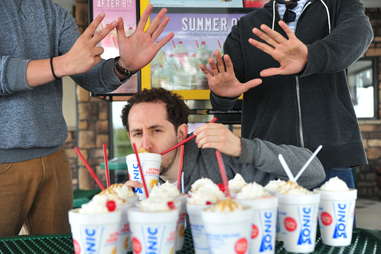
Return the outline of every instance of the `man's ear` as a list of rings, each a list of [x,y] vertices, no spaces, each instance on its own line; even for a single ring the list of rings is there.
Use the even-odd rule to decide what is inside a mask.
[[[181,124],[178,128],[177,131],[177,135],[178,141],[180,141],[186,138],[187,136],[188,127],[187,124],[183,123],[185,124]]]

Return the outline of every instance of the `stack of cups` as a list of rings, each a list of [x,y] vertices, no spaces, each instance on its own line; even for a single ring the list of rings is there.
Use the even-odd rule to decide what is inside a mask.
[[[161,160],[161,155],[154,153],[139,153],[139,157],[148,191],[150,191],[154,186],[158,184],[159,180]],[[129,180],[136,181],[142,183],[142,179],[140,173],[138,164],[137,159],[135,154],[130,154],[126,157],[126,161],[128,169],[129,176]],[[135,188],[135,191],[139,199],[140,200],[145,199],[146,196],[143,188]]]
[[[137,207],[134,207],[128,210],[128,214],[132,236],[133,254],[148,253],[164,254],[175,253],[176,229],[179,216],[179,209],[175,209],[167,211],[152,211],[154,212],[143,211]]]
[[[273,254],[275,250],[276,224],[277,213],[278,199],[273,196],[269,196],[261,198],[249,200],[247,199],[243,200],[239,199],[239,202],[243,204],[251,207],[253,211],[253,215],[251,219],[251,237],[249,247],[249,253],[254,253]]]
[[[72,234],[75,253],[92,253],[96,254],[111,253],[117,253],[118,245],[118,241],[122,223],[121,221],[122,215],[122,211],[116,211],[108,213],[96,214],[85,214],[79,213],[79,209],[75,209],[70,211],[69,212],[69,220]]]
[[[208,207],[207,205],[193,205],[188,202],[186,204],[186,208],[189,218],[194,246],[195,253],[198,254],[210,254],[209,249],[207,236],[201,214],[202,210]]]
[[[278,211],[279,238],[284,242],[284,246],[287,251],[290,252],[309,253],[314,251],[316,239],[317,221],[318,208],[320,197],[319,193],[313,193],[309,194],[277,194],[279,202]]]
[[[204,209],[201,213],[207,235],[210,251],[211,254],[247,254],[249,250],[249,244],[251,229],[251,225],[253,214],[253,210],[249,207],[245,207],[241,210],[237,210],[230,212],[211,211],[208,209]]]
[[[319,190],[321,198],[319,209],[319,223],[322,240],[324,244],[332,246],[347,246],[351,244],[354,219],[354,212],[357,195],[357,189],[351,189],[348,191],[329,191]]]

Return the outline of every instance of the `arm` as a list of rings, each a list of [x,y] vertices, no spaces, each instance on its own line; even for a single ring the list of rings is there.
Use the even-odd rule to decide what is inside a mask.
[[[307,76],[319,73],[330,73],[342,71],[364,54],[373,38],[373,33],[372,28],[369,22],[369,18],[365,15],[363,5],[357,0],[346,0],[344,1],[340,1],[341,5],[338,7],[338,13],[333,25],[332,32],[326,37],[307,46],[308,48],[308,57],[307,64],[303,73],[302,76]]]
[[[276,178],[287,179],[287,176],[279,162],[278,155],[282,154],[286,161],[294,176],[296,176],[299,171],[312,154],[312,152],[305,148],[288,145],[277,145],[270,142],[257,139],[251,140],[245,139],[241,139],[242,143],[242,151],[237,163],[242,165],[251,164],[252,168],[269,174]],[[298,181],[301,185],[310,188],[314,187],[324,181],[325,177],[325,172],[323,166],[317,158],[314,158],[306,170],[301,176]]]

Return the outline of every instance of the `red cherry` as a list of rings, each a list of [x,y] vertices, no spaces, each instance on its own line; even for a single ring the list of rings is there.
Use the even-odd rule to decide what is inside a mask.
[[[206,200],[206,205],[211,205],[212,203],[213,202],[207,201]]]
[[[109,200],[106,202],[106,206],[109,212],[111,212],[115,211],[117,206],[115,201],[113,200]]]
[[[176,209],[175,203],[173,201],[169,201],[168,203],[167,201],[167,206],[172,210]]]

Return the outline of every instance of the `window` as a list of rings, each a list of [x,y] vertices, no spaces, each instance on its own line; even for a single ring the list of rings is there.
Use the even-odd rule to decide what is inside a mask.
[[[376,62],[375,58],[364,58],[359,60],[348,68],[348,74],[349,88],[353,105],[354,105],[355,111],[358,118],[377,118],[377,87]]]

